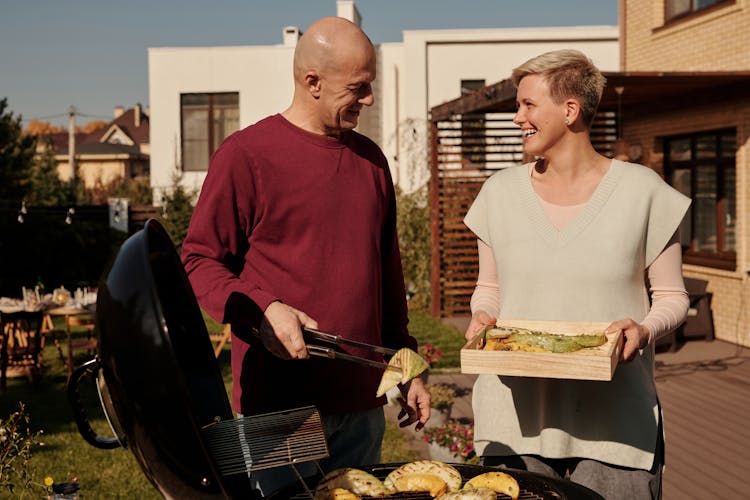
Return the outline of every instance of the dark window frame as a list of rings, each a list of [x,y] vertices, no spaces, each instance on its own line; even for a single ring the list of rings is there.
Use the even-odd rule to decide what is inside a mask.
[[[180,94],[180,150],[181,156],[180,169],[184,172],[203,172],[207,171],[210,158],[221,143],[232,131],[224,135],[224,137],[215,138],[214,119],[215,107],[222,105],[216,102],[219,97],[232,96],[236,97],[236,108],[239,116],[240,103],[239,92],[186,92]],[[186,139],[184,127],[185,122],[184,113],[186,105],[184,99],[191,96],[206,96],[208,101],[206,109],[207,145],[207,160],[204,168],[186,168]]]
[[[735,3],[735,0],[709,0],[711,3],[699,7],[697,4],[699,0],[690,0],[690,8],[685,12],[668,17],[668,11],[670,2],[676,0],[665,0],[664,5],[664,25],[668,25],[678,21],[699,16],[712,11]]]
[[[695,249],[696,241],[694,234],[696,230],[696,210],[691,208],[691,225],[690,246],[683,245],[683,263],[734,271],[737,264],[737,255],[736,250],[724,250],[725,239],[724,222],[726,216],[727,200],[724,181],[729,169],[733,170],[735,178],[734,193],[735,205],[737,200],[736,181],[736,143],[730,155],[724,155],[721,138],[730,135],[736,136],[736,128],[723,128],[723,129],[704,131],[667,137],[663,137],[664,165],[665,174],[670,184],[674,186],[674,177],[677,170],[689,170],[691,182],[691,195],[695,195],[698,176],[695,171],[701,166],[715,164],[716,202],[716,252],[699,251]],[[716,157],[708,159],[697,158],[697,145],[699,138],[704,138],[713,136],[716,148]],[[690,140],[690,160],[671,160],[670,144],[681,140]],[[735,222],[735,241],[737,237],[737,226]]]

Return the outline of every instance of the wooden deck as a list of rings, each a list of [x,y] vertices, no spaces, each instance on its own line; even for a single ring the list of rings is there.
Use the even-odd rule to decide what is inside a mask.
[[[666,448],[666,467],[663,478],[663,500],[694,499],[750,499],[750,350],[720,341],[693,340],[679,346],[676,352],[656,353],[656,380],[665,420]],[[432,374],[429,381],[454,385],[460,393],[452,412],[452,417],[472,419],[471,388],[476,375],[452,374]],[[426,444],[412,433],[411,445],[422,458],[429,458]],[[389,418],[394,419],[392,411],[386,411]]]

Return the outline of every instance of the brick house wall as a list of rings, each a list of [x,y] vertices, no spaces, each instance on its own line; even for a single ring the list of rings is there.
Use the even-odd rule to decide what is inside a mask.
[[[644,108],[623,110],[623,135],[629,144],[642,144],[643,154],[640,162],[663,174],[662,137],[734,127],[737,131],[736,170],[737,174],[736,195],[737,265],[733,272],[701,266],[684,265],[684,276],[708,280],[708,292],[713,293],[712,306],[716,338],[750,347],[750,238],[750,88],[747,97],[722,101],[720,96],[708,96],[695,102],[687,102],[680,109],[667,111]],[[750,71],[750,0],[729,1],[664,25],[664,0],[620,0],[622,72],[651,71]]]
[[[621,41],[623,71],[713,71],[750,70],[750,0],[737,0],[725,2],[677,21],[664,24],[665,0],[621,0],[621,28],[624,32]]]

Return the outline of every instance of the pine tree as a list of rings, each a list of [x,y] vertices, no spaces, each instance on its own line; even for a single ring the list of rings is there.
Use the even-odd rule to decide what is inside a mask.
[[[163,197],[163,214],[160,219],[162,224],[170,236],[175,246],[178,253],[180,253],[182,244],[186,236],[188,227],[191,219],[194,207],[193,203],[197,194],[196,190],[189,190],[184,188],[181,183],[182,173],[174,173],[172,179],[172,184],[169,193]]]
[[[69,200],[69,187],[60,181],[57,170],[57,166],[52,148],[49,144],[44,148],[43,152],[36,157],[29,172],[29,181],[30,189],[26,197],[27,201],[30,205],[35,205],[58,206],[65,205]]]
[[[2,98],[0,102],[0,199],[7,200],[20,200],[27,196],[30,190],[29,174],[32,166],[36,145],[35,138],[23,135],[20,116],[16,116],[10,111],[6,112],[7,104],[7,98]]]

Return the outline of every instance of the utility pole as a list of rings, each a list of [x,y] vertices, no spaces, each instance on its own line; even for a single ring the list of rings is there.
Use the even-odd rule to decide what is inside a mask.
[[[76,176],[75,153],[75,131],[76,127],[75,122],[75,116],[76,112],[75,107],[71,105],[69,108],[69,139],[68,150],[69,164],[71,169],[70,184],[70,200],[71,204],[75,204],[76,197],[75,194]]]

